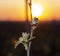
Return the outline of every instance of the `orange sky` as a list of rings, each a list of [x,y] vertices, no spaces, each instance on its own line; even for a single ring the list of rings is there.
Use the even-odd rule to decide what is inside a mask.
[[[0,0],[0,21],[17,21],[26,20],[25,11],[25,0]],[[32,0],[32,3],[37,3],[41,5],[43,5],[41,6],[45,9],[44,10],[42,14],[39,18],[42,18],[40,20],[54,20],[51,18],[55,18],[56,20],[60,18],[60,0]],[[44,18],[45,18],[46,19],[44,19]]]

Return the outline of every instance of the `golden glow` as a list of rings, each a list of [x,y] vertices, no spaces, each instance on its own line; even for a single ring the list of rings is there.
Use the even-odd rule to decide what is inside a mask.
[[[41,16],[43,12],[43,7],[39,4],[32,4],[32,15],[38,17],[36,16]]]
[[[25,5],[26,0],[0,0],[0,21],[25,21],[26,19],[26,3]],[[33,6],[32,10],[33,12],[33,16],[38,16],[38,17],[40,21],[43,20],[53,20],[54,19],[59,20],[60,18],[60,0],[32,0],[32,4]],[[29,11],[28,15],[29,20],[31,20],[30,16],[29,12],[30,13]],[[27,9],[29,10],[29,8]],[[28,7],[29,7],[29,6],[28,5]]]

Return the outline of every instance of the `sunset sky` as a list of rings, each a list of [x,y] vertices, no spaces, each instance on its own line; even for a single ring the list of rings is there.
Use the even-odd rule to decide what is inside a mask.
[[[25,4],[25,0],[0,0],[0,21],[22,21],[26,20],[26,15]],[[55,17],[55,20],[59,20],[60,18],[60,0],[32,0],[32,4],[35,4],[33,3],[41,5],[43,8],[43,10],[42,15],[39,16],[39,20],[53,20]]]

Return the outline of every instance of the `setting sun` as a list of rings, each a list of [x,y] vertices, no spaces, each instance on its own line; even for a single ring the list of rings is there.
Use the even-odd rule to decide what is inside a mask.
[[[30,7],[29,7],[29,2],[30,2],[30,0],[0,0],[0,21],[26,21],[26,18],[28,18],[29,21],[31,20],[31,15],[30,15]],[[31,0],[32,3],[32,15],[33,17],[38,17],[40,21],[42,20],[42,21],[45,21],[45,20],[60,20],[60,0]],[[28,3],[27,3],[27,8],[26,8],[26,1],[28,1]],[[28,9],[26,10],[26,9]],[[27,15],[26,15],[27,14]]]
[[[43,12],[43,7],[39,4],[32,4],[32,13],[33,17],[37,16],[35,17],[40,16],[41,16]]]

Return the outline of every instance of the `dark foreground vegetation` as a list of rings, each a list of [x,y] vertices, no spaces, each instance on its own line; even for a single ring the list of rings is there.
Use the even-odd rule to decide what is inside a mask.
[[[44,23],[40,22],[38,25],[38,26],[34,31],[34,36],[35,36],[37,37],[33,40],[32,41],[30,53],[30,56],[60,56],[60,21],[53,21],[49,22],[42,22]],[[28,27],[28,24],[27,26],[25,21],[24,23],[18,22],[0,22],[0,56],[26,56],[26,52],[22,44],[20,45],[15,49],[14,48],[14,42],[15,44],[14,40],[18,40],[18,36],[19,38],[21,36],[21,32],[26,32],[27,30],[27,33],[30,29],[30,23]]]

